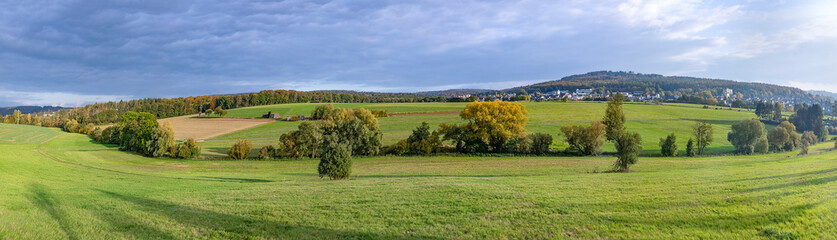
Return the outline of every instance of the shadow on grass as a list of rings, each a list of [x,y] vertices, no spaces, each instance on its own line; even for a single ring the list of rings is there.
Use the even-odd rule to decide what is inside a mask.
[[[389,175],[381,174],[366,175],[358,174],[353,174],[350,179],[373,179],[377,178],[386,179],[409,178],[497,178],[520,177],[527,177],[546,176],[550,174],[489,174],[467,175],[443,174],[402,174],[404,175],[394,174]],[[297,176],[306,177],[319,177],[318,173],[281,173],[281,175]]]
[[[68,214],[60,208],[59,203],[42,184],[31,184],[29,187],[30,194],[28,197],[30,202],[31,202],[38,207],[48,213],[51,218],[56,221],[63,232],[67,235],[68,239],[74,240],[75,239],[79,239],[70,226],[68,219]]]
[[[821,185],[826,184],[837,181],[837,176],[833,176],[829,177],[826,177],[808,180],[791,182],[779,184],[760,187],[748,189],[744,192],[753,192],[775,190],[785,188],[793,188],[809,186],[816,185]]]
[[[292,225],[268,220],[217,212],[194,207],[180,205],[164,201],[134,196],[130,196],[103,190],[93,189],[112,198],[136,204],[139,210],[164,216],[183,225],[187,225],[198,229],[188,233],[200,234],[197,238],[214,238],[237,239],[262,238],[275,239],[440,239],[426,236],[413,236],[385,235],[353,231],[343,231],[314,227]]]
[[[751,181],[771,179],[786,178],[802,177],[810,175],[814,175],[825,174],[835,172],[837,172],[837,168],[833,168],[829,169],[825,169],[816,171],[812,171],[799,173],[786,174],[770,176],[759,177],[733,180],[729,182]]]
[[[274,182],[276,181],[260,179],[244,178],[235,178],[219,177],[215,177],[203,176],[200,178],[214,179],[218,180],[233,181],[243,182],[252,183],[261,183]]]

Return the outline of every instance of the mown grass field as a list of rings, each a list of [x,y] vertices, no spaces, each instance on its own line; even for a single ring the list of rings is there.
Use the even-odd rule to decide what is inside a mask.
[[[706,151],[711,154],[727,153],[735,150],[726,139],[731,124],[755,117],[754,113],[739,109],[704,109],[703,105],[683,104],[668,104],[664,105],[629,103],[624,106],[628,130],[640,133],[643,138],[643,149],[642,154],[648,156],[659,155],[659,139],[673,133],[677,135],[682,154],[685,154],[685,146],[691,134],[691,128],[698,120],[706,120],[714,125],[714,142]],[[442,123],[463,123],[458,114],[450,112],[462,110],[467,103],[388,103],[386,104],[335,104],[335,107],[378,109],[401,113],[433,113],[425,114],[404,115],[379,118],[379,122],[383,135],[383,144],[388,145],[407,138],[415,128],[425,121],[435,130]],[[603,102],[521,102],[527,107],[529,121],[526,127],[528,132],[545,133],[551,134],[555,140],[552,149],[562,150],[567,147],[559,133],[561,126],[572,124],[589,124],[593,121],[601,120],[607,104]],[[206,150],[205,157],[222,157],[230,146],[238,139],[251,139],[256,147],[277,143],[281,134],[295,130],[299,122],[278,121],[212,138],[201,144]],[[234,109],[229,111],[229,116],[260,116],[267,109],[276,112],[285,112],[309,115],[317,103],[287,104]],[[610,152],[616,151],[611,144],[606,144],[603,151]]]
[[[797,156],[793,153],[752,156],[720,156],[697,158],[641,158],[631,173],[590,173],[610,169],[613,157],[379,157],[354,159],[353,179],[342,181],[321,180],[316,174],[317,160],[277,161],[175,160],[147,158],[91,142],[87,136],[31,126],[15,126],[16,132],[5,131],[12,126],[0,123],[0,239],[245,239],[546,239],[834,239],[837,231],[837,151],[825,152],[832,142],[815,146],[813,155]],[[31,139],[46,129],[56,136],[44,141],[10,143],[11,139]]]

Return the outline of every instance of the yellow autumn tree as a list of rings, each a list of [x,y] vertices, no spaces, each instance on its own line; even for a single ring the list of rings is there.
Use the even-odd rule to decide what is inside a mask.
[[[461,127],[465,128],[466,132],[474,134],[475,138],[480,139],[491,147],[493,151],[502,151],[506,143],[513,138],[520,138],[524,137],[525,131],[525,125],[528,120],[525,114],[529,114],[522,104],[515,102],[505,102],[497,100],[488,102],[476,102],[468,104],[464,110],[460,113],[460,117],[469,122]]]

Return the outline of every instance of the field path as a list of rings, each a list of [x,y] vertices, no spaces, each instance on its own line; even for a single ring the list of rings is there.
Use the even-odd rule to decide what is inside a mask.
[[[189,138],[194,138],[199,141],[202,141],[214,137],[241,130],[273,122],[275,120],[252,119],[230,118],[199,118],[191,116],[176,117],[157,120],[160,122],[170,122],[175,131],[175,139],[182,140]]]

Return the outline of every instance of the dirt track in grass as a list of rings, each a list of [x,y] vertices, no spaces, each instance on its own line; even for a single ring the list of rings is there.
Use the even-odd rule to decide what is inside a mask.
[[[194,138],[199,141],[205,140],[214,137],[241,130],[273,122],[275,120],[253,119],[229,118],[201,118],[189,116],[184,116],[180,117],[176,117],[157,120],[160,122],[170,122],[175,131],[175,138],[178,140],[184,140],[188,138]]]

